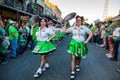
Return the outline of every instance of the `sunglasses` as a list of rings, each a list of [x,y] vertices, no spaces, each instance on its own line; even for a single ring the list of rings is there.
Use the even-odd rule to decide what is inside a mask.
[[[75,20],[78,21],[83,21],[81,20]]]

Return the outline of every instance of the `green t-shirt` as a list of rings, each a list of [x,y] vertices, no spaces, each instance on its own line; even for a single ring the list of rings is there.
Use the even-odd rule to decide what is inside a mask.
[[[95,31],[95,27],[93,25],[90,29],[91,32],[93,33]]]
[[[36,40],[36,33],[38,30],[39,29],[38,26],[35,26],[33,29],[32,40]]]
[[[6,33],[4,28],[2,27],[0,27],[0,37],[1,37],[5,36],[5,32]]]
[[[109,36],[110,34],[110,32],[108,31],[106,31],[105,36]],[[108,28],[105,29],[112,29],[113,28],[111,23],[108,27]]]
[[[120,39],[120,37],[117,37],[112,39],[115,41],[119,41]]]
[[[8,46],[6,42],[2,42],[0,46],[0,53],[5,54],[7,53],[7,46]]]
[[[21,34],[20,38],[20,42],[19,45],[22,46],[26,45],[25,44],[25,40]]]
[[[11,25],[9,28],[8,33],[9,31],[9,40],[13,40],[14,38],[12,34],[13,32],[14,34],[16,39],[18,39],[19,34],[17,30],[14,26]]]
[[[106,31],[105,36],[109,36],[110,33]]]
[[[110,23],[109,28],[113,28],[112,23],[111,25]]]

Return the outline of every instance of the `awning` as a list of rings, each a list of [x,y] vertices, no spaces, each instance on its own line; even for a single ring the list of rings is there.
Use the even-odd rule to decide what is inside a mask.
[[[111,21],[120,20],[120,15],[119,15],[117,16],[116,16],[109,20]]]

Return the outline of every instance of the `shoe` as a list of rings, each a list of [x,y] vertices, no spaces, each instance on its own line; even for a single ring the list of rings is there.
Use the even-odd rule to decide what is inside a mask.
[[[38,71],[38,73],[34,75],[34,78],[36,78],[40,76],[41,75]]]
[[[110,60],[115,61],[119,60],[116,58],[110,58]]]
[[[49,67],[45,67],[41,70],[45,71],[49,69]]]
[[[42,70],[45,71],[48,69],[49,69],[49,65],[50,64],[46,63]]]
[[[35,78],[39,77],[42,73],[42,71],[40,67],[34,75],[34,79]]]
[[[99,44],[97,42],[96,45],[97,46],[99,47]]]
[[[120,68],[117,68],[116,71],[120,73]]]
[[[5,61],[0,64],[7,64],[8,62],[9,61]]]
[[[114,57],[110,55],[106,56],[109,58],[113,58]]]
[[[107,54],[105,55],[109,58],[113,58],[113,56],[109,54]]]
[[[77,64],[76,66],[76,71],[79,72],[80,70],[80,68]]]
[[[70,78],[73,79],[75,79],[75,71],[73,74],[72,72]]]
[[[99,46],[103,48],[104,46],[104,44],[102,44]]]
[[[107,56],[110,54],[108,53],[109,54],[104,54]]]

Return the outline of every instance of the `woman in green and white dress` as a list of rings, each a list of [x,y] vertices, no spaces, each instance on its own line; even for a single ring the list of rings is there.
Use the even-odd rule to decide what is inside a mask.
[[[86,43],[88,43],[88,42],[91,38],[92,37],[92,33],[87,27],[82,25],[82,18],[80,16],[76,16],[76,20],[75,25],[74,25],[71,27],[67,29],[65,27],[65,32],[68,33],[72,33],[72,39],[69,44],[67,50],[67,52],[71,54],[71,74],[70,78],[73,78],[71,79],[75,78],[75,73],[76,71],[80,71],[79,67],[80,61],[81,63],[81,58],[85,56],[87,56],[85,55],[89,52],[88,51]],[[86,40],[86,35],[88,35],[87,39]],[[66,26],[66,21],[65,24]]]
[[[40,26],[37,32],[36,33],[36,38],[37,42],[35,47],[33,51],[31,51],[35,54],[41,54],[40,58],[41,60],[40,59],[41,63],[40,61],[40,66],[36,72],[34,76],[35,77],[39,77],[40,75],[41,73],[42,75],[42,70],[49,67],[49,64],[45,62],[48,62],[46,54],[47,54],[56,49],[54,45],[49,41],[53,38],[54,38],[55,35],[53,31],[49,30],[46,26],[47,20],[43,18],[43,19],[40,20]],[[49,36],[48,38],[49,34],[53,34],[52,35],[49,39]]]

